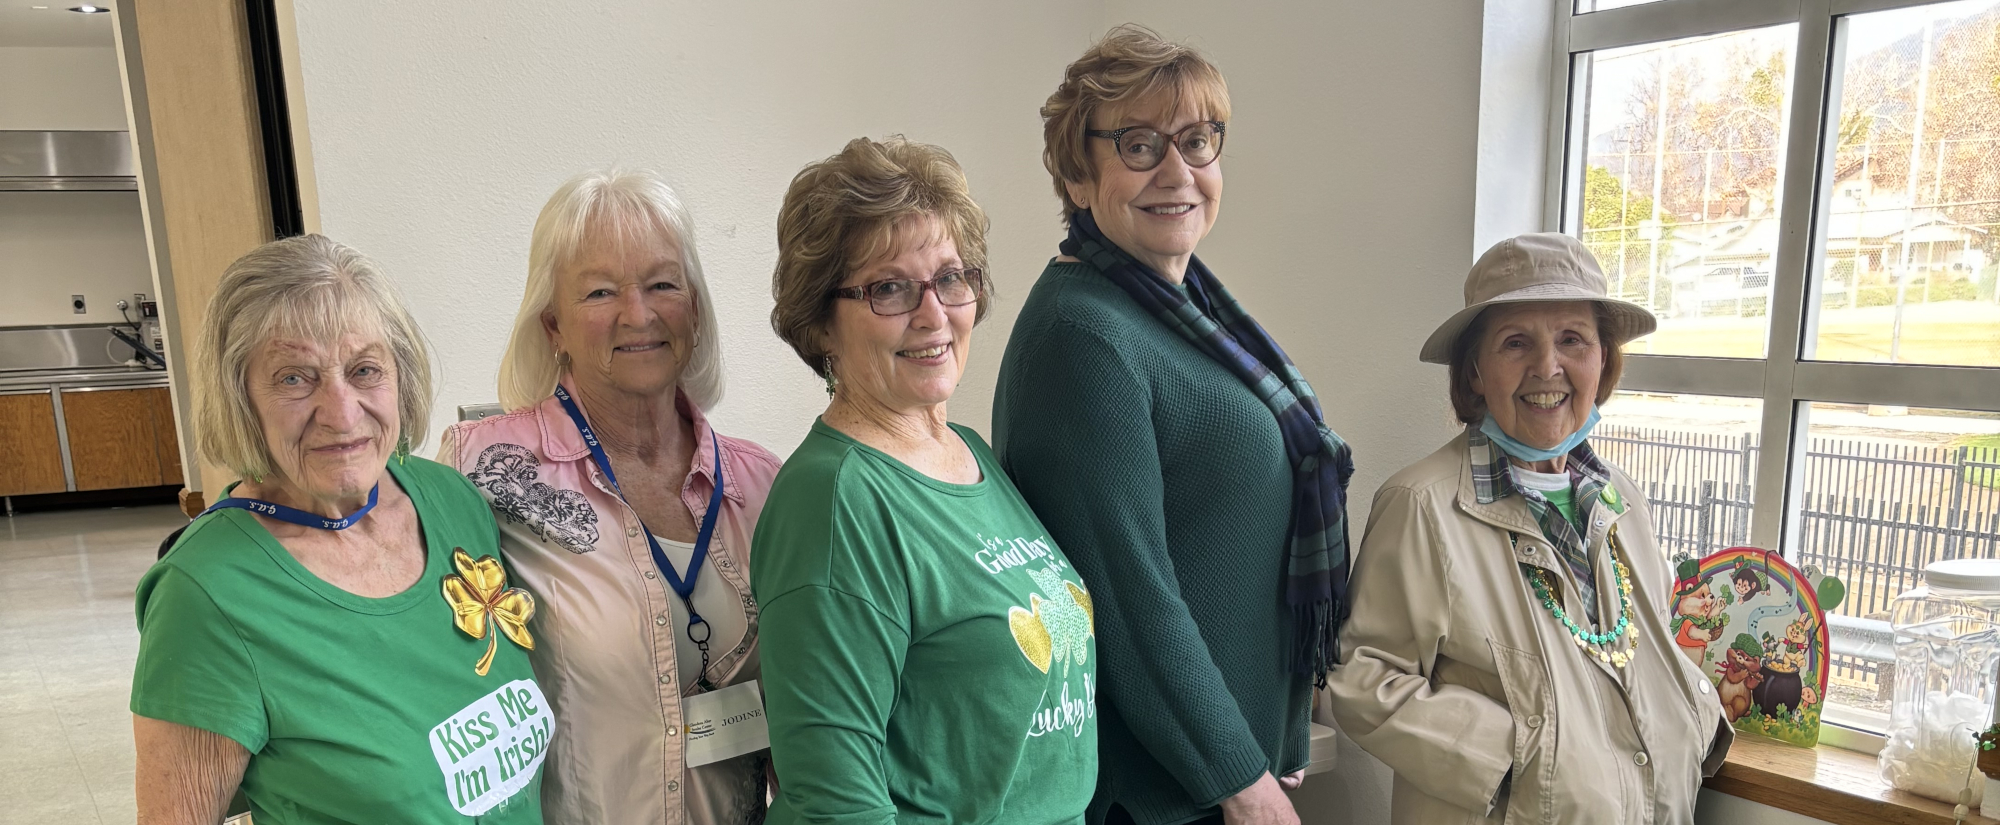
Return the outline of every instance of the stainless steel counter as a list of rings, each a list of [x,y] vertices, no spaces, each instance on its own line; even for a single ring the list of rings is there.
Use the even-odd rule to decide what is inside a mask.
[[[0,371],[0,393],[32,392],[68,389],[166,387],[168,383],[167,371],[120,367]]]

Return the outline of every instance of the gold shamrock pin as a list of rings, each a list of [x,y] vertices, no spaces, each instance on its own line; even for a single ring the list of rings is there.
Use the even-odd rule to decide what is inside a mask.
[[[525,625],[535,613],[534,598],[524,590],[508,587],[505,570],[494,556],[483,556],[476,561],[461,548],[454,548],[452,559],[458,574],[444,576],[443,595],[453,610],[456,627],[476,639],[486,639],[489,643],[488,649],[475,665],[475,672],[482,677],[488,673],[497,650],[497,635],[491,625],[497,625],[499,631],[524,649],[534,650],[534,643]]]

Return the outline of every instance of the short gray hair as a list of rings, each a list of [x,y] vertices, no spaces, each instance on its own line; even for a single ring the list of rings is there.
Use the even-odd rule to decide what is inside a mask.
[[[398,389],[399,451],[424,441],[433,397],[429,352],[422,334],[390,282],[373,261],[352,248],[315,233],[266,243],[241,257],[225,270],[209,303],[194,354],[193,401],[199,450],[208,460],[254,480],[273,474],[273,463],[261,421],[248,395],[248,363],[257,351],[277,336],[294,336],[329,344],[344,334],[359,332],[378,334],[390,350]]]
[[[521,303],[499,373],[498,387],[502,408],[512,411],[533,407],[551,395],[564,370],[542,320],[553,311],[555,272],[580,256],[585,238],[597,230],[613,230],[626,241],[654,232],[669,232],[680,245],[684,272],[694,293],[697,315],[695,347],[680,379],[680,388],[697,408],[706,411],[721,400],[723,385],[718,322],[699,259],[691,216],[671,187],[653,171],[606,168],[580,174],[561,185],[543,207],[531,233],[529,271]]]

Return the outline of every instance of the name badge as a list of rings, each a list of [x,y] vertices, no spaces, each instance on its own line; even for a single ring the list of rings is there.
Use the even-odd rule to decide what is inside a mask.
[[[693,768],[766,749],[770,746],[768,727],[757,681],[752,681],[686,698],[684,705],[686,767]]]

